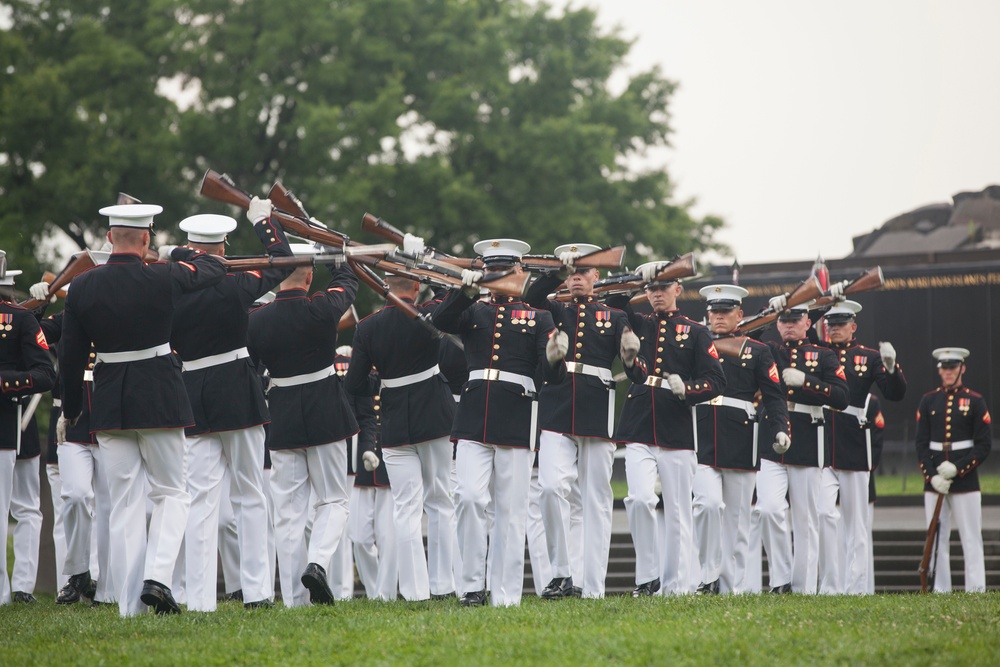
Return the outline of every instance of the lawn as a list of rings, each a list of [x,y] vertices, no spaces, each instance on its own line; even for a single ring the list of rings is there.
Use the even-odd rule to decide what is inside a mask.
[[[0,609],[0,665],[264,665],[393,664],[416,665],[639,665],[829,665],[993,665],[1000,649],[1000,592],[974,595],[879,595],[860,598],[785,596],[704,597],[545,601],[531,597],[516,609],[462,609],[455,600],[390,604],[356,600],[329,607],[245,611],[237,603],[222,603],[217,613],[120,619],[115,608],[57,607],[50,598],[30,607],[8,605]]]

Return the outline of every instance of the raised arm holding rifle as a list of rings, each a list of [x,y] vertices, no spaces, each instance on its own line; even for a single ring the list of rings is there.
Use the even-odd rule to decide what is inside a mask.
[[[932,353],[937,362],[941,385],[921,398],[917,412],[916,435],[916,451],[920,468],[925,480],[924,497],[925,511],[929,523],[928,538],[921,567],[923,577],[928,573],[928,560],[937,564],[929,569],[934,573],[934,592],[948,592],[952,589],[949,544],[952,524],[957,526],[962,545],[965,568],[965,591],[970,592],[984,592],[986,584],[982,531],[981,494],[977,469],[990,453],[992,440],[991,420],[986,401],[982,395],[964,386],[962,380],[969,351],[963,347],[936,348]],[[936,553],[932,556],[934,531],[938,531]]]

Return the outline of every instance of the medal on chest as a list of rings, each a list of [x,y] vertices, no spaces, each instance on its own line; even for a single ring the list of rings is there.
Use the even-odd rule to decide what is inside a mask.
[[[605,311],[599,310],[594,313],[596,321],[596,325],[600,330],[602,334],[613,325],[610,320],[611,315],[611,311]]]
[[[958,403],[958,409],[964,414],[962,415],[967,415],[971,407],[971,399],[967,398],[959,398]]]
[[[12,323],[13,321],[13,315],[8,313],[0,313],[0,334],[3,338],[7,338],[7,332],[12,331],[13,327]]]
[[[868,368],[867,365],[867,357],[863,355],[855,355],[853,359],[854,363],[854,370],[860,373],[866,372]]]
[[[531,310],[512,310],[512,324],[519,325],[525,325],[533,327],[537,325],[535,318],[536,312]]]
[[[819,351],[806,351],[802,353],[805,360],[805,366],[812,368],[819,366]]]
[[[677,324],[675,327],[675,340],[679,342],[685,340],[689,338],[690,325]]]

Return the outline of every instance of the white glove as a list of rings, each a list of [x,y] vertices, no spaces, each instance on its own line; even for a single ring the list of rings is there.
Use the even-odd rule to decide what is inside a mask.
[[[59,444],[66,442],[67,419],[61,414],[60,414],[57,421],[56,430],[56,443]]]
[[[947,479],[940,475],[934,475],[931,479],[931,487],[937,492],[942,495],[946,495],[949,493],[952,482],[951,480]]]
[[[424,239],[418,236],[406,233],[403,239],[403,253],[421,256],[425,254],[425,244]]]
[[[957,468],[951,461],[943,461],[937,468],[937,474],[946,480],[953,480],[957,474]]]
[[[548,363],[552,366],[564,359],[569,347],[569,339],[567,334],[561,331],[557,331],[550,335],[546,347],[546,356]]]
[[[247,217],[251,223],[255,224],[270,217],[273,209],[272,203],[270,199],[261,199],[255,196],[251,200],[248,206],[247,213]]]
[[[640,268],[639,274],[644,283],[652,282],[656,277],[670,262],[657,262],[644,265]]]
[[[373,471],[380,465],[380,461],[377,455],[371,451],[365,451],[362,455],[362,459],[365,470],[369,472]]]
[[[769,299],[769,303],[768,305],[771,310],[775,312],[780,312],[785,310],[787,305],[787,296],[783,294],[782,295],[776,296]]]
[[[109,253],[113,251],[113,244],[109,241],[106,240],[98,251],[103,252],[109,252]]]
[[[896,364],[896,351],[890,342],[879,342],[879,350],[882,360],[887,372],[890,374],[894,373]]]
[[[471,287],[478,283],[478,282],[484,275],[483,271],[467,269],[463,269],[461,278],[463,286],[467,287]]]
[[[686,395],[686,387],[684,381],[679,375],[673,374],[668,374],[666,377],[667,384],[676,397],[683,400]]]
[[[43,302],[47,300],[54,303],[56,300],[56,296],[49,297],[48,292],[50,285],[48,282],[42,281],[32,285],[29,289],[29,293],[32,299]]]
[[[786,453],[790,447],[791,443],[791,439],[787,433],[780,432],[776,434],[774,442],[772,446],[775,453],[780,455]]]
[[[159,260],[162,261],[170,261],[172,251],[178,246],[174,245],[164,245],[158,247],[157,251]]]
[[[640,341],[637,335],[632,330],[627,330],[622,335],[620,347],[620,356],[624,365],[628,368],[632,367],[638,354],[640,347]]]
[[[309,222],[319,227],[326,229],[330,228],[324,223],[314,217],[309,217]]]
[[[557,256],[564,266],[569,269],[573,269],[574,267],[575,260],[581,257],[581,253],[574,251],[564,251]]]
[[[782,371],[782,377],[786,386],[790,388],[798,388],[803,386],[805,379],[805,373],[800,370],[793,368],[787,368]]]
[[[838,302],[845,300],[844,287],[845,289],[845,283],[842,282],[831,285],[829,289],[829,295],[834,298],[835,301]]]

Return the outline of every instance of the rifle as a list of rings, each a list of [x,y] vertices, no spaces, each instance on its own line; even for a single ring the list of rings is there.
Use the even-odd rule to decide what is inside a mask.
[[[595,282],[594,289],[595,294],[603,297],[620,294],[632,294],[643,289],[644,281],[640,275],[632,273],[625,273]],[[655,281],[673,281],[694,276],[696,274],[694,264],[693,253],[688,253],[674,259],[656,276]],[[559,290],[555,295],[555,299],[561,301],[567,301],[572,297],[567,290]],[[645,300],[644,295],[638,299],[638,301]]]
[[[353,304],[351,305],[341,318],[338,324],[338,333],[347,330],[356,326],[359,320],[357,311]]]
[[[391,253],[397,247],[389,244],[366,246],[360,245],[347,247],[337,251],[313,255],[283,256],[276,257],[271,256],[222,257],[218,258],[229,271],[244,271],[303,267],[326,263],[342,263],[346,258],[358,255],[362,255],[371,259]]]
[[[385,298],[388,303],[398,308],[408,317],[416,321],[420,324],[437,338],[449,340],[459,348],[464,350],[464,346],[459,338],[453,335],[442,332],[433,325],[429,316],[421,313],[411,304],[392,292],[390,288],[370,267],[358,263],[352,259],[347,262],[359,279],[380,295]]]
[[[86,250],[76,254],[70,264],[57,276],[50,283],[46,300],[29,299],[19,304],[26,309],[33,310],[48,302],[51,297],[56,295],[78,275],[83,272],[96,266],[100,263],[98,259],[100,251]]]
[[[921,593],[926,593],[928,589],[928,576],[932,554],[936,556],[938,542],[940,534],[940,514],[942,507],[944,498],[944,494],[939,494],[927,533],[923,554],[918,570],[920,576],[921,588]]]
[[[787,294],[786,310],[790,309],[821,297],[824,293],[818,281],[815,276],[810,276],[796,287],[791,293]],[[768,307],[757,314],[740,322],[738,328],[745,332],[753,331],[768,326],[778,318],[780,312]]]
[[[844,288],[844,295],[847,296],[871,290],[880,289],[884,283],[883,275],[880,266],[877,266],[863,273],[857,278],[853,280],[845,280],[840,283]],[[810,305],[810,309],[826,307],[835,303],[835,299],[827,294],[816,299],[814,303]]]
[[[125,193],[119,191],[116,201],[116,205],[123,205],[142,204],[141,200]]]
[[[580,268],[619,268],[625,256],[625,246],[605,248],[579,257],[573,264]],[[362,229],[399,245],[403,244],[404,233],[383,219],[365,212],[362,223]],[[525,255],[520,259],[523,270],[539,272],[560,269],[563,265],[559,258],[553,255]],[[438,261],[465,269],[482,270],[485,266],[482,260],[478,258],[471,259],[452,256],[432,248],[428,248],[428,256]]]
[[[348,236],[312,222],[306,218],[275,208],[272,212],[272,217],[288,232],[314,242],[333,247],[341,247],[352,244]],[[247,210],[252,196],[238,188],[234,182],[228,175],[219,173],[209,169],[205,173],[200,190],[201,194],[209,198],[224,202]]]
[[[717,352],[722,355],[733,358],[738,358],[742,353],[749,339],[745,336],[735,336],[733,337],[724,337],[718,338],[713,341]]]

